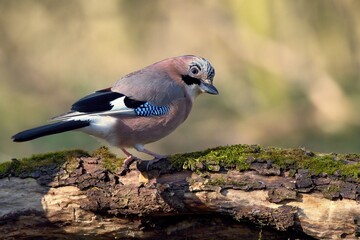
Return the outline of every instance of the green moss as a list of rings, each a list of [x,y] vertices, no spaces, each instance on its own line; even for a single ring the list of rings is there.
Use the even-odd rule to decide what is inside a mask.
[[[75,158],[70,158],[72,159],[68,159],[65,164],[67,165],[64,166],[64,170],[65,169],[67,173],[71,173],[72,172],[76,169],[77,169],[79,165],[79,161]]]
[[[297,169],[297,165],[305,158],[307,157],[304,150],[300,149],[290,149],[272,148],[266,147],[268,148],[261,148],[261,149],[256,156],[253,156],[257,159],[266,160],[266,161],[270,161],[274,164],[284,169],[288,169],[295,168]]]
[[[123,164],[124,159],[122,158],[117,158],[115,154],[111,153],[107,147],[103,146],[93,152],[92,156],[94,157],[98,157],[102,159],[102,164],[104,168],[112,172],[116,172]]]
[[[5,163],[1,163],[0,166],[0,178],[7,176],[10,172],[12,167],[12,162],[3,162]]]
[[[19,160],[14,159],[10,162],[5,162],[0,165],[0,177],[4,177],[10,173],[14,174],[16,176],[23,174],[27,175],[43,167],[49,166],[51,165],[55,168],[77,157],[84,156],[89,156],[89,154],[82,150],[72,150],[68,151],[62,151],[43,154],[37,154],[30,157]]]
[[[123,160],[125,159],[116,158],[112,159],[111,158],[107,158],[102,160],[103,167],[113,173],[117,171],[118,171],[123,164]]]
[[[315,154],[302,149],[263,148],[257,145],[235,145],[214,148],[196,152],[183,154],[178,154],[168,157],[172,165],[179,169],[189,169],[195,171],[199,171],[205,169],[217,169],[217,167],[228,169],[236,169],[240,171],[248,170],[252,162],[256,160],[261,161],[269,161],[274,165],[294,173],[298,169],[309,169],[312,174],[316,174],[325,173],[330,175],[336,172],[344,177],[360,178],[360,154]],[[55,166],[59,166],[67,162],[66,169],[70,171],[77,167],[76,157],[83,156],[89,156],[89,154],[81,150],[73,150],[42,154],[38,154],[28,158],[6,162],[0,164],[0,177],[6,176],[10,173],[14,175],[27,174],[50,165]],[[92,156],[101,158],[103,166],[110,171],[114,172],[121,167],[124,159],[118,158],[105,147],[102,147],[93,152]]]
[[[94,151],[92,155],[93,157],[106,158],[116,158],[115,154],[111,153],[108,147],[104,146],[103,146],[99,148]]]
[[[0,164],[0,178],[6,177],[11,173],[12,175],[17,176],[21,175],[24,176],[30,175],[35,172],[42,169],[43,170],[48,167],[51,169],[57,168],[66,163],[65,169],[67,172],[71,172],[78,167],[78,161],[75,159],[82,156],[87,157],[91,157],[88,153],[82,150],[69,150],[65,151],[54,152],[43,154],[37,154],[30,157],[21,159],[19,160],[15,159],[8,162],[4,162]],[[107,169],[111,171],[116,171],[123,163],[123,159],[119,159],[113,154],[106,147],[102,147],[93,152],[92,156],[101,158],[103,166]]]
[[[342,175],[356,178],[360,178],[360,163],[356,163],[354,164],[350,164],[341,166],[340,170]]]
[[[222,167],[231,168],[235,168],[239,170],[246,170],[250,167],[248,159],[255,154],[260,150],[260,147],[256,145],[235,145],[231,146],[219,147],[191,153],[182,154],[178,154],[170,156],[169,159],[175,167],[185,169],[196,170],[197,163],[204,163],[208,170],[209,165],[218,165]]]
[[[329,174],[333,174],[342,167],[343,163],[340,161],[334,159],[334,156],[328,155],[319,154],[319,155],[309,158],[303,159],[303,161],[299,163],[299,167],[309,169],[312,173],[316,174],[325,173]]]
[[[207,170],[212,165],[218,165],[221,167],[228,169],[236,169],[241,171],[249,169],[251,164],[254,160],[269,161],[273,164],[285,170],[295,171],[298,169],[309,169],[311,173],[316,175],[321,173],[334,174],[337,170],[344,177],[349,177],[360,178],[360,154],[346,154],[342,155],[313,153],[300,148],[296,149],[284,149],[271,147],[263,148],[257,145],[234,145],[232,146],[218,147],[197,152],[182,154],[177,154],[168,158],[176,168],[183,169],[198,170],[196,166],[205,165]],[[350,159],[353,163],[347,163]]]

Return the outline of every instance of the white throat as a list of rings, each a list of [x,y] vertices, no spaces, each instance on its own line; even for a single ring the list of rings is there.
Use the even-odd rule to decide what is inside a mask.
[[[190,97],[193,102],[197,96],[198,96],[203,92],[197,84],[190,84],[192,85],[188,85],[185,87],[187,92]]]

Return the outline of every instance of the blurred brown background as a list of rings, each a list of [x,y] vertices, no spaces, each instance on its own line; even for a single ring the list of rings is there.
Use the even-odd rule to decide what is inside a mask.
[[[148,147],[163,153],[187,152],[214,146],[239,143],[259,144],[283,147],[305,147],[315,151],[338,152],[359,152],[360,142],[359,110],[360,96],[359,70],[360,66],[360,1],[352,0],[299,0],[295,1],[279,0],[202,0],[194,1],[172,0],[109,0],[105,1],[87,0],[30,0],[24,1],[0,0],[0,109],[1,113],[0,136],[0,161],[36,153],[73,148],[94,149],[103,144],[84,134],[75,132],[58,135],[20,144],[12,143],[10,137],[16,132],[45,123],[49,118],[67,111],[73,102],[95,90],[110,86],[121,76],[167,57],[188,54],[200,55],[210,60],[216,69],[215,83],[221,94],[217,96],[204,95],[199,97],[189,118],[174,134]]]

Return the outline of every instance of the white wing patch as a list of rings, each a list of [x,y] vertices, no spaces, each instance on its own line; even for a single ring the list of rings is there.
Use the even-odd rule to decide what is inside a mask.
[[[124,102],[125,96],[118,98],[110,102],[110,104],[112,107],[110,110],[98,112],[89,113],[81,112],[75,111],[77,112],[70,112],[66,114],[61,115],[52,119],[50,120],[52,121],[67,120],[87,120],[85,119],[91,120],[92,117],[97,116],[102,116],[123,115],[136,115],[134,109],[126,107],[125,103]]]
[[[126,114],[135,115],[134,109],[126,107],[125,102],[124,103],[125,96],[118,98],[110,102],[110,106],[111,104],[113,106],[111,110],[103,112],[108,114],[110,114],[108,115],[119,114],[121,113]]]

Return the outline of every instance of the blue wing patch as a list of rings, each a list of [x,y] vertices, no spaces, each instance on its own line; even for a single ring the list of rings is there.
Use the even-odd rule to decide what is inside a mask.
[[[150,104],[150,103],[147,102],[134,109],[135,113],[139,116],[159,116],[167,114],[170,109],[170,107],[168,106],[155,106]]]

